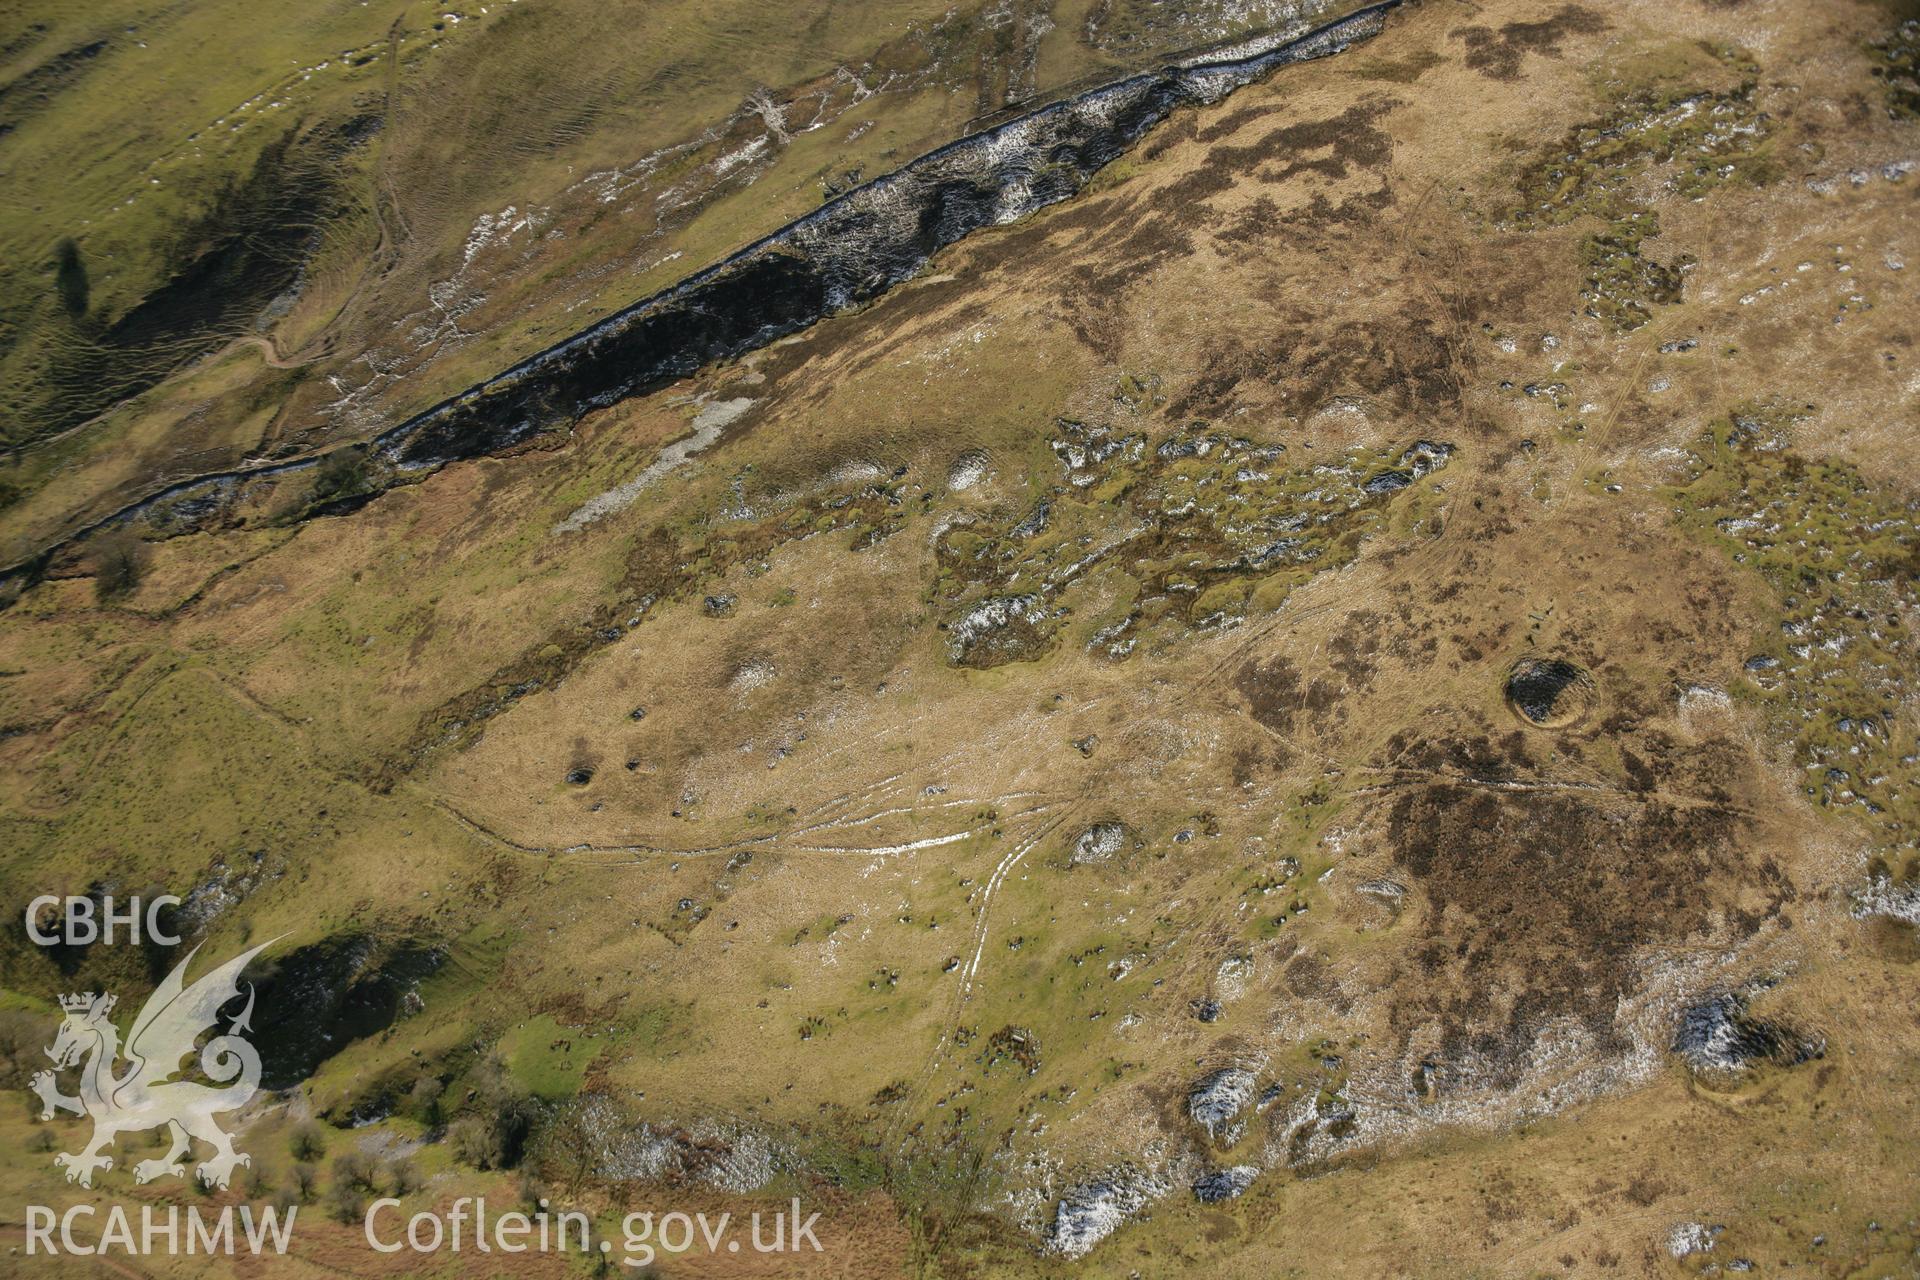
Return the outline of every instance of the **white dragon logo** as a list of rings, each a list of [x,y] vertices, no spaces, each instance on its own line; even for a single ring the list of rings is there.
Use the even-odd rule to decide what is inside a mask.
[[[114,1074],[120,1051],[119,1034],[109,1018],[117,997],[89,992],[60,998],[65,1018],[48,1053],[56,1067],[33,1076],[30,1086],[43,1102],[42,1121],[62,1110],[93,1119],[93,1136],[82,1153],[56,1153],[53,1163],[66,1171],[67,1181],[91,1188],[94,1171],[112,1169],[114,1159],[105,1153],[119,1133],[168,1127],[172,1146],[162,1158],[141,1161],[133,1167],[136,1181],[144,1184],[162,1176],[184,1177],[191,1138],[214,1146],[215,1155],[197,1168],[198,1178],[211,1188],[226,1188],[235,1167],[251,1164],[212,1117],[244,1106],[259,1088],[260,1060],[256,1049],[237,1033],[250,1030],[254,991],[249,983],[245,1009],[199,1050],[199,1067],[215,1086],[173,1078],[203,1032],[216,1026],[222,1007],[239,996],[238,975],[271,941],[232,959],[187,987],[183,978],[197,947],[159,984],[134,1021],[126,1041],[127,1070]],[[78,1097],[61,1094],[55,1075],[83,1060]]]

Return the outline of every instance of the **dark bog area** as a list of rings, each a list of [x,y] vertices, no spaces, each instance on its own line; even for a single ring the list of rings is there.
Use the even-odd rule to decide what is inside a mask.
[[[1624,1052],[1629,1042],[1616,1020],[1623,1002],[1637,991],[1639,966],[1647,948],[1698,945],[1708,937],[1731,945],[1751,935],[1795,895],[1777,864],[1753,853],[1738,806],[1511,790],[1493,785],[1443,783],[1419,786],[1394,797],[1382,815],[1396,866],[1424,901],[1409,954],[1416,979],[1397,989],[1390,1020],[1398,1033],[1412,1039],[1437,1030],[1431,1080],[1438,1094],[1512,1085],[1524,1071],[1539,1037],[1556,1024],[1577,1023],[1602,1052]],[[1704,763],[1676,762],[1666,785],[1680,795],[1706,791]],[[1475,773],[1490,778],[1524,778],[1516,760],[1482,763]],[[1420,758],[1409,741],[1402,763]]]

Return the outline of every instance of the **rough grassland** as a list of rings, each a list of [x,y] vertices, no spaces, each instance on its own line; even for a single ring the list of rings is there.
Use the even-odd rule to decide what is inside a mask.
[[[613,1223],[626,1206],[747,1209],[805,1195],[824,1209],[819,1275],[1666,1276],[1750,1259],[1759,1274],[1911,1275],[1920,1189],[1914,927],[1861,895],[1911,893],[1914,777],[1911,205],[1920,134],[1875,60],[1900,18],[1881,4],[1542,3],[1411,7],[1369,45],[1175,117],[1081,198],[956,246],[925,280],[745,359],[592,416],[564,443],[464,465],[298,529],[183,537],[144,546],[138,582],[116,594],[76,564],[0,613],[1,906],[94,885],[226,886],[208,952],[286,931],[285,951],[358,944],[357,983],[421,955],[392,1012],[249,1120],[260,1180],[220,1198],[292,1195],[294,1129],[318,1115],[328,1149],[411,1150],[410,1207],[540,1187]],[[1673,1051],[1685,1009],[1727,991],[1815,1051],[1706,1072]],[[10,1014],[33,1022],[53,991],[150,982],[138,958],[89,953],[70,976],[16,939],[3,952]],[[1077,1261],[1041,1247],[1088,1184],[1139,1176],[1166,1192]],[[301,1255],[273,1274],[406,1274],[314,1202]],[[641,474],[715,406],[746,400],[715,441],[602,518],[562,528],[585,504]],[[18,1107],[0,1111],[1,1196],[69,1198]],[[1565,661],[1580,677],[1564,714],[1529,722],[1510,705],[1508,677],[1528,657]],[[1259,1098],[1210,1135],[1189,1114],[1194,1086],[1225,1069],[1248,1071]],[[1261,1171],[1239,1199],[1197,1201],[1194,1177],[1240,1163]],[[538,1122],[517,1161],[486,1145],[522,1105]],[[651,1183],[613,1156],[645,1138],[666,1154]],[[196,367],[215,415],[237,413],[218,361]],[[727,1258],[690,1257],[673,1275],[760,1275]],[[1711,1253],[1674,1256],[1677,1227],[1718,1227]],[[1416,441],[1450,445],[1442,466],[1411,465]],[[497,324],[472,353],[518,344]]]

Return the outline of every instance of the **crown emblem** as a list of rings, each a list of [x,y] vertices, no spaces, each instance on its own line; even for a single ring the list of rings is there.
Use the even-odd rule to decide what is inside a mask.
[[[101,1015],[110,1012],[118,998],[112,995],[97,996],[92,991],[60,996],[60,1003],[64,1011],[71,1013],[85,1013],[91,1011]]]

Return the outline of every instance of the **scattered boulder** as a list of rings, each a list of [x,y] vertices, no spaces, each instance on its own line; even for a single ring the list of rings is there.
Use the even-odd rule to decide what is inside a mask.
[[[222,913],[246,899],[266,880],[277,879],[285,875],[285,868],[278,857],[269,865],[264,851],[257,850],[237,857],[232,865],[222,857],[215,857],[207,877],[189,891],[178,910],[173,933],[200,934]]]
[[[1367,496],[1381,496],[1393,493],[1405,488],[1416,480],[1444,466],[1453,452],[1452,446],[1432,441],[1420,440],[1411,445],[1401,454],[1394,467],[1367,480],[1360,487]]]
[[[1130,831],[1123,823],[1108,820],[1094,823],[1082,830],[1073,843],[1070,862],[1076,865],[1094,864],[1107,861],[1124,849]]]
[[[1224,1068],[1205,1076],[1189,1090],[1187,1106],[1189,1118],[1207,1132],[1209,1139],[1229,1146],[1236,1142],[1243,1131],[1242,1115],[1253,1102],[1256,1090],[1256,1073],[1243,1068]]]
[[[1446,465],[1455,449],[1449,444],[1422,439],[1416,441],[1403,452],[1399,460],[1399,465],[1413,474],[1416,478],[1423,477]]]
[[[1068,1189],[1057,1204],[1055,1221],[1046,1239],[1046,1250],[1069,1259],[1079,1258],[1170,1189],[1164,1179],[1128,1165],[1120,1165]]]
[[[1897,876],[1884,868],[1870,869],[1866,887],[1854,894],[1851,914],[1857,919],[1882,918],[1920,927],[1920,881],[1908,876]]]
[[[1404,488],[1412,483],[1413,478],[1410,473],[1396,469],[1383,472],[1363,482],[1362,489],[1368,496],[1380,496],[1392,493]]]
[[[1377,899],[1391,906],[1397,911],[1406,896],[1406,887],[1398,881],[1388,878],[1375,878],[1360,882],[1355,887],[1355,892]]]
[[[1052,503],[1043,497],[1024,518],[1011,528],[1010,536],[1017,539],[1026,540],[1034,538],[1047,529],[1051,517]]]
[[[1691,1256],[1713,1252],[1715,1239],[1722,1229],[1695,1222],[1684,1222],[1675,1226],[1668,1234],[1667,1249],[1673,1259],[1681,1260]]]
[[[1222,1169],[1209,1171],[1194,1182],[1191,1189],[1196,1199],[1202,1203],[1214,1203],[1238,1197],[1252,1185],[1260,1171],[1255,1165],[1237,1165]]]
[[[733,672],[727,684],[736,693],[743,694],[762,687],[772,682],[778,674],[775,664],[763,657],[752,657],[741,663]]]
[[[748,1194],[761,1188],[783,1168],[791,1167],[791,1154],[762,1132],[737,1124],[704,1119],[685,1125],[641,1118],[612,1098],[597,1094],[584,1097],[578,1105],[559,1116],[555,1122],[595,1153],[593,1174],[612,1180],[653,1180],[683,1183],[697,1182],[734,1194]]]
[[[1756,1018],[1747,1011],[1747,997],[1737,993],[1715,993],[1682,1010],[1671,1049],[1697,1074],[1723,1080],[1735,1080],[1764,1065],[1793,1066],[1824,1055],[1824,1037],[1801,1034],[1786,1026]]]
[[[1255,961],[1251,954],[1239,953],[1224,958],[1216,968],[1214,983],[1215,995],[1222,1000],[1237,999],[1244,991],[1255,970]]]
[[[959,492],[972,488],[987,477],[990,467],[990,458],[984,450],[970,449],[960,454],[953,462],[948,472],[947,485],[950,491]]]
[[[1045,626],[1049,616],[1041,597],[1031,594],[989,597],[976,604],[948,627],[949,659],[956,664],[984,668],[1035,657],[1046,648],[1051,633]]]

